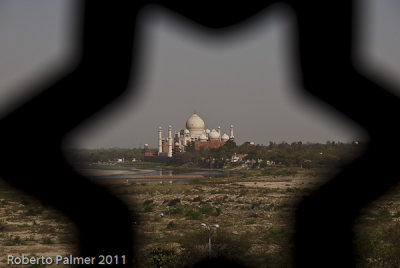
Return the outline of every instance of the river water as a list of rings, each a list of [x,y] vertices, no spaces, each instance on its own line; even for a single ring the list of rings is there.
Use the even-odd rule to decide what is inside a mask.
[[[93,169],[112,170],[121,171],[119,170],[127,171],[131,170],[133,173],[116,174],[101,176],[91,176],[89,177],[95,180],[108,179],[123,179],[138,178],[159,176],[163,176],[164,179],[169,176],[171,176],[171,182],[185,182],[199,178],[193,178],[193,175],[200,175],[206,178],[215,178],[228,177],[232,175],[232,172],[227,171],[211,170],[181,170],[159,169],[154,168],[150,169],[145,169],[133,167],[103,166],[94,166],[89,168]],[[159,180],[155,179],[154,181],[145,181],[148,183],[159,183]],[[179,179],[173,179],[173,175],[179,175]],[[187,175],[187,178],[184,176]]]

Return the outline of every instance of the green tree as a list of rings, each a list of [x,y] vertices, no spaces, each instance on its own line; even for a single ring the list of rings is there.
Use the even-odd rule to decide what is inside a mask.
[[[162,245],[158,245],[151,248],[149,253],[150,257],[150,261],[149,261],[153,267],[161,268],[162,267],[180,267],[181,259],[176,249],[170,246]]]

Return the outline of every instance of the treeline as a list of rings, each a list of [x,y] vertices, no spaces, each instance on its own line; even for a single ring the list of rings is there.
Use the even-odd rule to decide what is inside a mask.
[[[279,143],[270,142],[269,145],[252,145],[248,141],[238,146],[234,141],[228,141],[225,145],[218,148],[207,150],[201,149],[196,151],[193,144],[187,145],[185,153],[176,153],[169,159],[167,164],[172,165],[193,165],[206,168],[220,168],[228,166],[236,166],[245,164],[250,168],[262,168],[268,166],[303,167],[303,168],[324,167],[340,167],[354,159],[361,154],[365,146],[362,144],[334,142],[329,141],[324,144],[318,143],[311,143],[293,142],[289,144],[285,142]],[[67,157],[72,162],[82,164],[111,161],[124,158],[125,162],[130,162],[134,159],[139,160],[144,160],[142,149],[138,148],[131,149],[123,148],[108,148],[106,149],[71,149],[66,152]],[[232,157],[235,156],[241,159],[232,161]]]
[[[142,149],[134,148],[135,149],[121,148],[116,147],[114,148],[88,149],[70,149],[66,150],[66,155],[69,160],[74,163],[83,164],[93,163],[100,162],[106,162],[118,159],[122,159],[122,158],[126,161],[132,161],[132,159],[143,160]]]
[[[285,142],[279,143],[270,142],[269,145],[253,145],[248,142],[238,146],[232,141],[228,141],[224,146],[207,151],[203,150],[195,151],[193,146],[188,146],[187,152],[180,154],[175,154],[170,160],[169,164],[180,165],[190,163],[205,167],[220,168],[227,165],[234,166],[246,164],[251,168],[262,168],[269,165],[274,166],[299,167],[307,168],[320,167],[340,167],[354,159],[361,154],[364,147],[363,144],[356,143],[326,142],[326,144],[294,142],[289,144]],[[234,154],[241,159],[235,162],[231,161]]]

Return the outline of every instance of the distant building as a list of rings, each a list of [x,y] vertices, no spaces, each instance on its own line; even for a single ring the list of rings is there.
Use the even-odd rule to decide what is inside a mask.
[[[142,154],[146,157],[150,156],[154,156],[154,154],[150,149],[148,144],[145,144],[144,147],[143,151],[142,149]]]
[[[162,127],[158,127],[158,149],[157,156],[164,156],[171,157],[175,153],[180,153],[186,151],[187,146],[193,144],[195,150],[199,150],[202,148],[206,150],[213,148],[218,148],[224,145],[229,140],[234,140],[235,138],[233,132],[233,125],[230,125],[230,134],[229,136],[225,133],[221,135],[221,127],[219,126],[215,129],[210,130],[205,128],[205,124],[202,118],[194,112],[186,122],[186,128],[176,132],[172,138],[172,126],[168,125],[168,137],[163,139],[162,132]],[[150,152],[145,147],[144,152],[145,156],[154,156],[155,154]]]
[[[231,158],[231,162],[235,163],[243,160],[247,155],[248,154],[238,154],[234,153],[234,154]]]
[[[123,158],[115,158],[117,159],[111,159],[107,161],[110,163],[122,163],[126,160]]]

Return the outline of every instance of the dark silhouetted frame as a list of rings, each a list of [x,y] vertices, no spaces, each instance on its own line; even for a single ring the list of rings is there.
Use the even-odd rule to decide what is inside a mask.
[[[394,172],[397,158],[390,158],[390,153],[398,149],[398,132],[394,126],[398,115],[399,99],[387,91],[383,81],[374,82],[362,74],[362,67],[357,65],[357,41],[356,21],[359,3],[355,0],[323,1],[188,1],[128,1],[80,0],[80,22],[75,39],[78,46],[76,57],[78,64],[61,78],[50,78],[37,88],[43,92],[33,98],[0,121],[1,164],[0,175],[12,185],[65,213],[78,226],[81,256],[112,255],[126,255],[129,267],[134,259],[133,227],[132,222],[134,217],[124,204],[107,190],[75,172],[64,158],[61,147],[63,137],[80,123],[114,100],[126,90],[128,83],[136,84],[141,74],[138,60],[143,46],[140,42],[140,29],[136,29],[139,11],[147,4],[158,4],[188,18],[213,33],[231,35],[246,24],[246,20],[275,3],[284,3],[293,10],[297,25],[296,31],[292,33],[293,64],[298,67],[298,81],[307,93],[322,100],[342,113],[366,130],[370,137],[366,153],[354,162],[345,167],[342,172],[301,202],[297,210],[293,265],[299,267],[354,267],[355,263],[352,240],[352,226],[360,208],[381,195],[398,181]],[[199,263],[198,267],[223,266],[229,264],[233,267],[240,266],[223,259],[210,259]],[[27,160],[23,168],[14,160],[22,150]],[[378,171],[375,164],[381,156],[385,156],[385,168]]]

